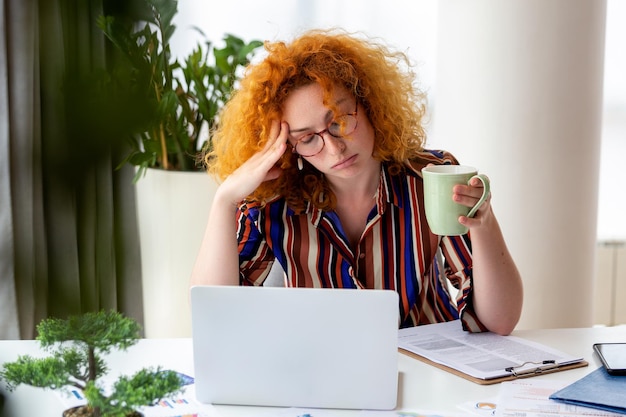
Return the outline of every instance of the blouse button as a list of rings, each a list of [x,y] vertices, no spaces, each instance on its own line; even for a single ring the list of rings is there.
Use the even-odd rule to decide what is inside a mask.
[[[360,260],[361,259],[365,258],[366,255],[363,253],[362,252],[359,256]]]

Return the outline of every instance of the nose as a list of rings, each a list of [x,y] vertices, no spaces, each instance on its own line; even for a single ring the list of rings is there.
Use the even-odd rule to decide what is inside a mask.
[[[339,154],[343,153],[346,148],[346,144],[343,139],[332,136],[329,132],[324,132],[324,139],[326,148],[328,148],[327,151],[332,154]]]

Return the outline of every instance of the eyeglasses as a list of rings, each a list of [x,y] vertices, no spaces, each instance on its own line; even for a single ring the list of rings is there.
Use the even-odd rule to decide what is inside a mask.
[[[354,112],[342,115],[334,119],[328,124],[327,128],[319,132],[313,133],[308,133],[298,138],[293,148],[293,152],[305,157],[313,156],[321,152],[325,145],[325,141],[323,135],[326,132],[335,138],[343,138],[355,131],[357,127],[357,115],[358,103],[357,101]]]

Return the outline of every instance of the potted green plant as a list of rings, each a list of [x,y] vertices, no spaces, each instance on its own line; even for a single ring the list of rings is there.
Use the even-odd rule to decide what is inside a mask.
[[[153,109],[153,115],[148,121],[144,131],[131,133],[131,151],[123,162],[138,166],[136,180],[149,168],[188,171],[199,170],[198,155],[202,148],[209,145],[208,134],[216,124],[219,111],[228,99],[243,69],[263,42],[256,40],[245,42],[233,34],[226,34],[223,39],[225,45],[219,49],[209,41],[198,45],[182,62],[171,57],[170,40],[175,31],[173,19],[177,11],[177,0],[138,0],[130,10],[133,14],[100,16],[97,22],[98,26],[121,54],[124,60],[124,75],[131,78],[131,85],[145,100],[146,105]]]
[[[50,389],[65,390],[71,387],[80,389],[87,401],[87,405],[71,408],[65,411],[63,416],[123,417],[140,415],[136,411],[139,407],[153,405],[162,399],[169,398],[181,392],[184,384],[178,372],[159,368],[143,368],[131,376],[121,375],[109,390],[100,383],[102,377],[108,372],[104,356],[115,349],[124,351],[138,341],[140,327],[135,321],[115,311],[101,311],[72,316],[66,319],[48,318],[41,321],[37,327],[37,338],[43,350],[50,352],[51,356],[40,358],[35,358],[28,355],[19,356],[16,361],[5,363],[0,371],[0,379],[4,381],[10,391],[23,384]]]
[[[242,72],[262,42],[255,40],[247,42],[232,34],[224,35],[224,47],[216,47],[210,42],[199,43],[187,57],[174,60],[170,47],[170,40],[176,29],[172,21],[177,12],[177,0],[129,0],[132,12],[100,16],[97,22],[102,31],[115,47],[118,65],[110,69],[111,81],[134,90],[132,95],[145,104],[137,113],[151,109],[143,125],[136,132],[129,132],[130,151],[120,165],[131,164],[136,167],[135,181],[141,257],[145,337],[190,337],[191,326],[188,301],[188,282],[217,184],[197,162],[204,149],[210,146],[209,133],[218,121],[220,109],[229,98]]]

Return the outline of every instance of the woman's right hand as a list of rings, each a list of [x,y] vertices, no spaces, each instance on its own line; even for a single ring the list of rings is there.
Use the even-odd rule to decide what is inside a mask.
[[[287,123],[275,121],[271,127],[268,141],[264,148],[255,154],[230,175],[225,180],[217,190],[212,203],[206,228],[197,259],[192,272],[191,285],[238,285],[239,279],[238,243],[236,238],[237,226],[235,219],[235,210],[242,200],[253,192],[262,182],[278,178],[283,171],[275,165],[287,148],[287,140],[289,129]]]
[[[282,174],[282,169],[275,165],[279,160],[286,150],[289,128],[287,123],[274,120],[271,126],[268,140],[264,148],[255,154],[225,179],[218,189],[215,197],[222,201],[226,201],[232,203],[235,207],[246,197],[252,193],[261,183],[278,178]]]

